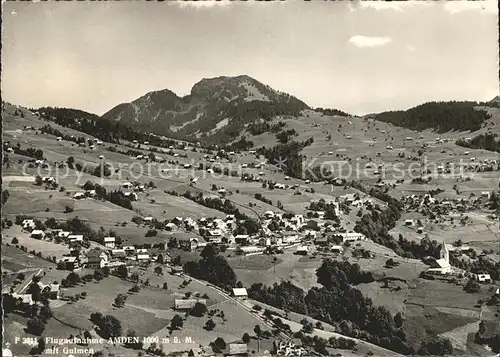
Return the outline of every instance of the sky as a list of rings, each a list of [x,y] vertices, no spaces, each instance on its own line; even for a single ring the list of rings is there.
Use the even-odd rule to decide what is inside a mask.
[[[170,89],[180,96],[189,94],[192,86],[203,78],[246,74],[276,89],[295,96],[313,107],[335,108],[359,115],[389,110],[405,109],[428,101],[451,100],[489,100],[498,95],[498,11],[497,0],[473,2],[451,1],[415,1],[392,3],[369,1],[335,2],[290,0],[270,2],[201,1],[141,2],[2,2],[2,98],[9,102],[30,107],[52,106],[76,108],[101,115],[121,103],[132,101],[153,90]]]

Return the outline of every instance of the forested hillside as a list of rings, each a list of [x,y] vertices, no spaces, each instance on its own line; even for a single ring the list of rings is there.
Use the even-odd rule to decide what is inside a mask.
[[[466,101],[462,102],[454,101],[449,102],[431,102],[420,105],[404,111],[391,111],[375,114],[372,118],[376,120],[419,131],[427,129],[433,129],[440,133],[451,131],[475,131],[480,129],[483,122],[490,117],[488,113],[481,109],[477,109],[477,103]]]

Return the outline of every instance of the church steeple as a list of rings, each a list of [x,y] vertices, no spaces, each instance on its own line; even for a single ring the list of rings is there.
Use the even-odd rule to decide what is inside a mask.
[[[440,253],[441,253],[441,259],[445,259],[448,263],[449,261],[449,251],[447,246],[444,240],[443,240]]]

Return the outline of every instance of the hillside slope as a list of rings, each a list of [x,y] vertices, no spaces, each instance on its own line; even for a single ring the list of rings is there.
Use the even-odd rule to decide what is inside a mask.
[[[171,137],[195,140],[205,139],[209,141],[218,142],[223,141],[227,142],[237,137],[245,125],[257,119],[271,119],[277,115],[288,116],[296,116],[304,109],[308,109],[307,104],[292,96],[275,90],[246,75],[232,77],[219,77],[208,79],[203,79],[192,87],[191,93],[184,97],[180,97],[168,89],[151,92],[130,103],[120,104],[103,115],[103,118],[119,121],[124,124],[140,129]]]

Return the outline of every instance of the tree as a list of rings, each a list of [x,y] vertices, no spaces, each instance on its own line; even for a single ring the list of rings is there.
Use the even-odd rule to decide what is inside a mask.
[[[255,325],[254,329],[253,330],[257,337],[261,337],[260,336],[262,332],[261,327],[259,325]]]
[[[32,282],[29,287],[28,292],[29,293],[31,294],[33,301],[37,302],[42,300],[41,288],[40,287],[37,283],[33,282]]]
[[[475,293],[480,291],[480,284],[474,280],[473,279],[469,279],[469,280],[465,286],[464,286],[463,290],[467,292],[468,293]]]
[[[242,337],[242,343],[243,341],[246,345],[247,344],[251,341],[251,337],[248,333],[244,333]]]
[[[451,355],[453,351],[453,347],[450,340],[438,337],[423,342],[420,348],[417,353],[418,355],[425,356],[431,356],[429,355],[440,356]]]
[[[162,254],[159,254],[157,258],[157,263],[160,264],[164,264],[164,258]]]
[[[15,245],[19,244],[19,242],[17,238],[15,237],[14,237],[11,242],[14,246]]]
[[[160,276],[161,275],[163,275],[163,272],[161,267],[159,266],[158,266],[154,268],[154,273]]]
[[[7,190],[2,190],[1,197],[1,205],[3,206],[7,201],[10,195],[9,191]]]
[[[80,277],[77,273],[73,272],[70,272],[66,278],[66,281],[71,285],[69,286],[74,286],[81,282],[81,278]]]
[[[49,306],[47,305],[45,305],[40,308],[39,315],[43,322],[47,322],[53,315],[51,310]]]
[[[201,257],[207,259],[212,258],[218,254],[218,252],[216,248],[213,244],[209,244],[205,246],[200,254]]]
[[[206,322],[205,327],[205,329],[208,331],[212,331],[215,327],[216,326],[215,322],[211,319],[210,319]]]
[[[213,342],[213,345],[220,351],[226,349],[227,345],[223,338],[219,337]],[[215,350],[214,352],[216,352]]]
[[[45,326],[43,322],[40,318],[33,318],[27,321],[27,332],[38,336],[42,335],[43,332],[45,328]]]
[[[128,340],[125,344],[125,347],[136,349],[138,350],[143,348],[143,344],[142,339],[139,339],[139,342],[128,342]],[[137,337],[136,331],[132,329],[128,329],[127,332],[127,337],[133,338]]]
[[[35,185],[40,186],[43,184],[43,181],[40,175],[37,175],[35,178]]]
[[[114,301],[114,306],[120,308],[124,306],[127,298],[127,296],[123,294],[118,294]]]
[[[121,265],[115,269],[115,274],[119,277],[123,279],[126,279],[128,276],[128,269],[125,265]]]
[[[107,315],[99,321],[98,326],[98,332],[100,336],[104,338],[117,337],[122,334],[122,328],[121,323],[118,319],[111,315]]]
[[[192,309],[191,309],[190,313],[192,316],[201,317],[207,312],[207,310],[206,305],[200,302],[196,302]]]
[[[90,316],[90,321],[97,325],[99,324],[104,317],[100,312],[95,312],[97,313],[92,313]]]
[[[181,316],[177,314],[171,319],[170,326],[171,330],[176,330],[183,327],[183,320]]]
[[[138,285],[134,285],[133,287],[128,290],[131,292],[135,292],[133,293],[138,292],[140,291],[140,287]]]
[[[163,288],[164,290],[168,290],[168,285],[165,281],[163,284]]]
[[[403,325],[403,317],[401,313],[399,312],[395,315],[394,320],[395,325],[397,328],[401,328]]]

